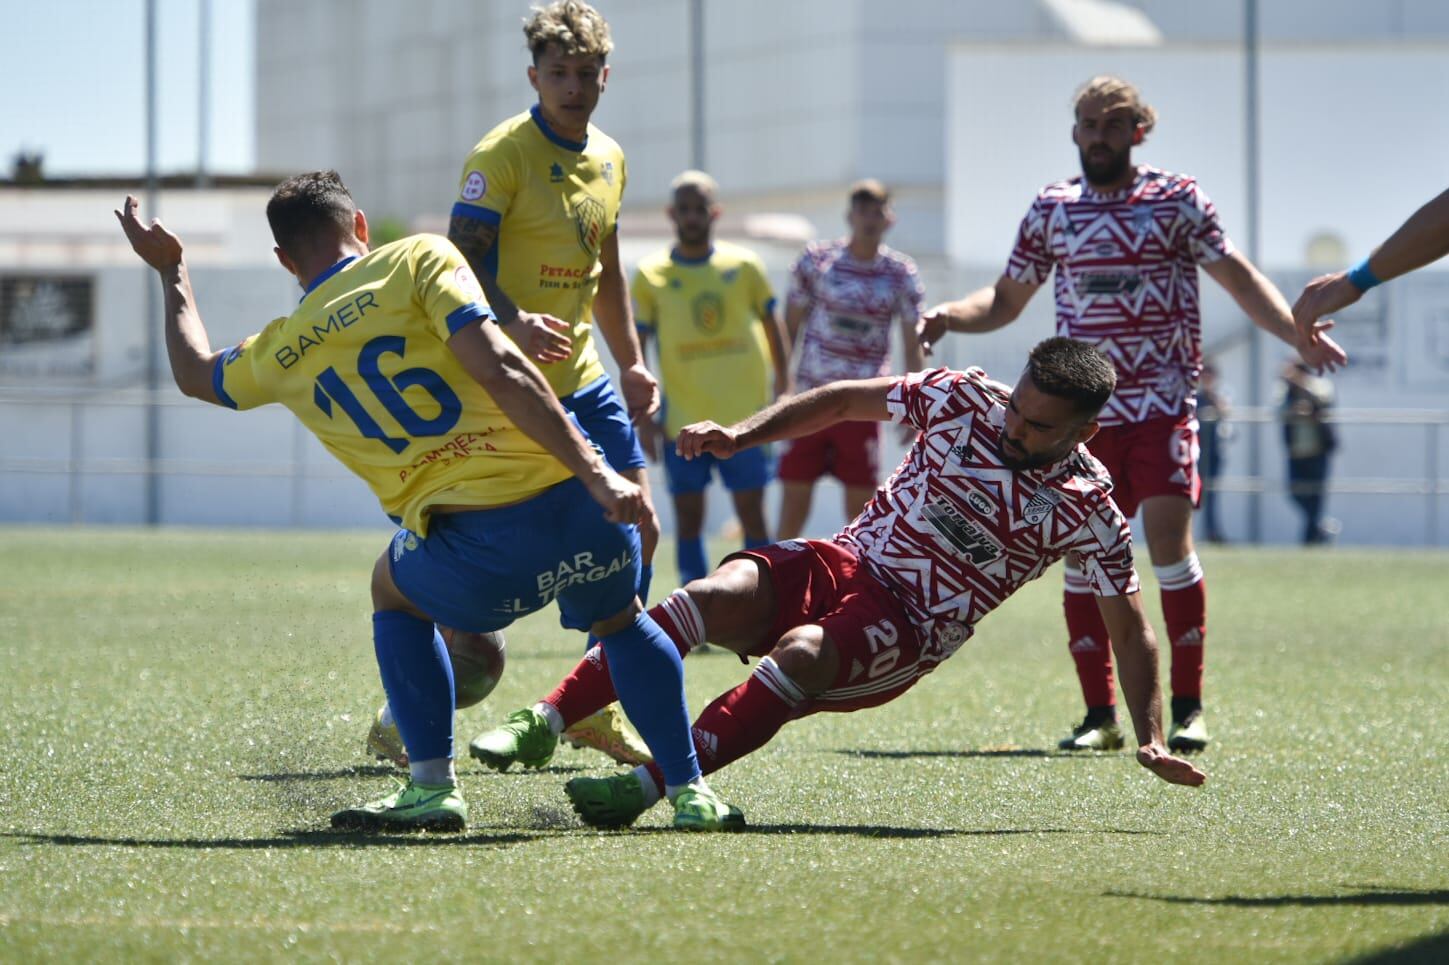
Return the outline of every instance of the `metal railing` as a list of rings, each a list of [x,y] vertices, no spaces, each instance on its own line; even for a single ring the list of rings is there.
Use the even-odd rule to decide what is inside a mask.
[[[316,481],[353,481],[354,477],[331,458],[311,462],[305,456],[314,446],[308,431],[288,416],[288,459],[230,460],[178,457],[149,460],[142,455],[115,457],[87,456],[86,415],[96,409],[157,407],[164,415],[167,410],[196,410],[198,404],[171,391],[148,392],[140,388],[85,394],[61,390],[0,390],[0,489],[7,476],[30,474],[66,476],[68,516],[73,524],[87,521],[84,486],[86,478],[104,476],[268,478],[291,480],[290,523],[305,526],[304,497],[306,484]],[[1449,411],[1400,409],[1345,409],[1334,410],[1331,420],[1337,426],[1419,427],[1422,432],[1422,457],[1418,468],[1395,464],[1393,475],[1335,475],[1325,484],[1325,493],[1396,496],[1421,500],[1426,545],[1440,545],[1441,500],[1449,494],[1449,480],[1441,469],[1442,438],[1449,425]],[[68,436],[66,457],[28,456],[14,452],[10,443],[15,434],[5,427],[12,413],[38,408],[65,409]],[[1233,408],[1228,425],[1249,430],[1247,444],[1273,453],[1279,448],[1265,441],[1263,427],[1278,428],[1278,410],[1266,407]],[[1287,483],[1281,478],[1226,473],[1212,480],[1216,493],[1255,496],[1287,492]],[[0,504],[6,515],[15,515]]]

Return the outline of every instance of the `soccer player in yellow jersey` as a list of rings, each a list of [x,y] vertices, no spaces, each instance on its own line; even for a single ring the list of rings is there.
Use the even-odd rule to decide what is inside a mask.
[[[595,9],[579,0],[559,0],[533,12],[523,29],[533,63],[526,69],[538,103],[488,132],[465,161],[447,232],[479,277],[502,328],[536,361],[566,409],[572,412],[613,468],[645,490],[646,512],[640,526],[643,555],[640,596],[647,599],[659,527],[649,495],[644,455],[631,420],[646,419],[659,405],[657,382],[644,365],[631,315],[615,229],[626,179],[625,158],[617,143],[589,122],[609,77],[606,59],[613,47],[607,23]],[[633,760],[628,732],[609,714],[571,729],[570,736],[604,749],[620,760]],[[619,368],[619,393],[605,373],[594,338],[595,324]]]
[[[706,486],[715,470],[731,493],[748,549],[768,543],[762,496],[772,470],[764,447],[744,450],[723,461],[707,455],[688,462],[676,455],[674,441],[683,425],[710,420],[726,424],[744,419],[787,392],[789,353],[762,262],[751,250],[711,239],[719,212],[716,181],[703,171],[685,171],[672,182],[669,216],[675,226],[676,244],[640,262],[631,289],[646,350],[651,339],[657,346],[663,401],[662,428],[651,424],[642,429],[648,454],[660,458],[659,429],[663,434],[662,456],[675,511],[678,564],[681,586],[709,574],[702,536]]]
[[[462,830],[468,813],[453,768],[454,679],[437,623],[472,633],[490,633],[557,600],[563,625],[594,630],[611,661],[621,700],[675,784],[676,827],[707,829],[739,827],[744,819],[702,784],[692,746],[678,651],[641,607],[636,595],[640,548],[635,524],[644,511],[640,489],[610,469],[561,406],[536,368],[499,332],[470,269],[455,248],[440,236],[415,236],[369,251],[367,223],[335,171],[302,174],[280,184],[266,207],[279,260],[304,289],[299,307],[233,347],[214,352],[195,305],[180,240],[157,222],[142,225],[132,196],[116,214],[136,253],[162,276],[166,340],[173,376],[185,395],[240,410],[275,402],[285,405],[339,460],[367,483],[400,528],[373,568],[374,646],[385,691],[410,759],[411,781],[393,795],[333,814],[334,827]]]

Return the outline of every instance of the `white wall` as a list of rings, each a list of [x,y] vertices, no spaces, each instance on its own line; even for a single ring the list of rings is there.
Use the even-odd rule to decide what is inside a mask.
[[[1159,113],[1158,126],[1133,158],[1158,167],[1196,175],[1216,205],[1230,236],[1244,246],[1248,237],[1242,59],[1237,45],[1219,44],[1149,48],[1088,48],[1037,44],[1013,46],[962,45],[952,49],[948,77],[948,254],[960,263],[1003,265],[1017,225],[1037,190],[1046,183],[1080,173],[1076,150],[1070,141],[1072,95],[1079,84],[1096,73],[1116,73],[1133,81]],[[1426,199],[1443,190],[1449,146],[1449,116],[1428,108],[1427,91],[1449,91],[1449,45],[1267,46],[1261,56],[1261,263],[1277,268],[1301,265],[1308,237],[1325,228],[1341,234],[1350,252],[1366,253]]]

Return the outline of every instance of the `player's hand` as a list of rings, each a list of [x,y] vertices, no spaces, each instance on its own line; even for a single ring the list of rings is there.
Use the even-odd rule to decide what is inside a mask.
[[[1161,744],[1146,744],[1139,747],[1136,755],[1139,764],[1152,771],[1160,778],[1170,783],[1196,787],[1205,783],[1206,775],[1197,769],[1188,761],[1172,756]]]
[[[917,322],[916,335],[924,353],[928,356],[932,354],[934,346],[949,331],[948,324],[949,316],[944,310],[945,306],[939,305],[925,312]]]
[[[604,465],[601,472],[586,484],[591,495],[603,507],[605,518],[611,522],[638,525],[647,509],[642,489]]]
[[[158,271],[165,271],[180,264],[183,259],[183,249],[180,239],[166,230],[159,220],[153,219],[148,227],[142,224],[137,215],[139,203],[135,196],[127,195],[122,209],[114,212],[131,246],[147,265]]]
[[[642,363],[620,370],[620,386],[629,415],[636,425],[656,412],[661,404],[657,380]]]
[[[676,441],[676,451],[683,459],[690,460],[704,454],[709,454],[721,459],[726,459],[734,455],[739,448],[734,432],[711,421],[706,421],[685,426],[681,431]]]
[[[519,347],[524,354],[539,363],[553,363],[568,359],[572,349],[572,343],[568,334],[570,327],[567,322],[548,314],[519,311],[514,321],[502,326],[503,330]]]
[[[652,463],[656,463],[660,461],[663,433],[661,427],[651,419],[646,419],[639,423],[637,430],[641,446],[647,459]]]
[[[1343,367],[1347,364],[1347,356],[1343,349],[1326,334],[1326,330],[1334,324],[1330,321],[1315,322],[1315,338],[1311,340],[1300,339],[1297,347],[1301,358],[1308,366],[1321,375]]]
[[[1292,311],[1295,326],[1298,331],[1299,340],[1316,344],[1321,333],[1332,326],[1332,321],[1320,324],[1319,320],[1358,301],[1363,293],[1348,280],[1346,271],[1317,277],[1308,283],[1294,304]]]

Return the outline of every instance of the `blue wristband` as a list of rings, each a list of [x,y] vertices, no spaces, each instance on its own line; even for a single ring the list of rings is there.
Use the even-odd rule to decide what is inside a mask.
[[[1347,278],[1361,293],[1366,292],[1382,283],[1380,279],[1374,275],[1369,265],[1370,257],[1366,257],[1347,272]]]

